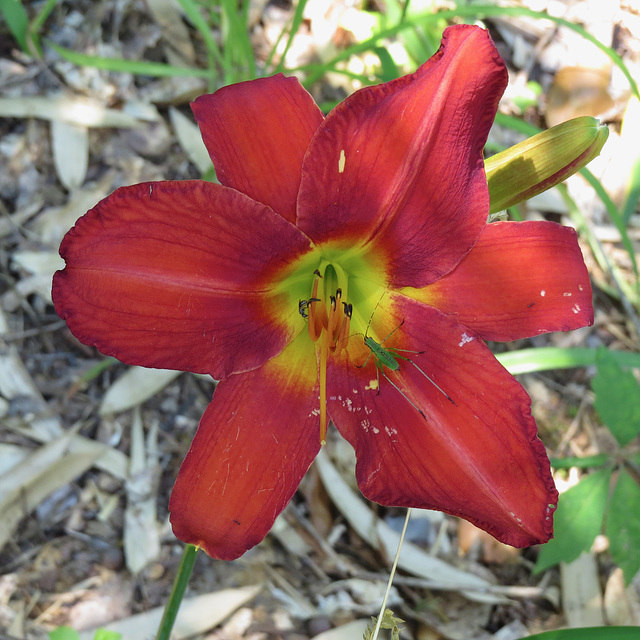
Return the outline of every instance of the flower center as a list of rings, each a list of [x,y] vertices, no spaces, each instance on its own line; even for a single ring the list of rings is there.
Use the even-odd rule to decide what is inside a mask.
[[[323,447],[326,443],[327,419],[326,372],[329,354],[336,356],[348,345],[352,306],[343,300],[343,288],[337,285],[332,289],[334,282],[339,283],[344,280],[346,286],[346,276],[341,269],[328,265],[323,276],[319,270],[314,271],[315,275],[311,298],[304,300],[299,303],[300,312],[308,317],[308,330],[311,340],[318,345],[320,356],[319,378],[320,394],[320,442]],[[324,286],[320,287],[321,279]],[[329,292],[333,290],[334,294]]]

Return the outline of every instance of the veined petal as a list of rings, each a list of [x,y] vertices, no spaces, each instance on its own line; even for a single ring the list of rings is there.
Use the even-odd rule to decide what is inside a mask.
[[[420,290],[405,289],[406,294],[435,307],[469,328],[485,340],[504,341],[514,340],[554,331],[566,331],[593,324],[592,293],[588,273],[573,229],[550,222],[529,221],[525,222],[498,222],[487,225],[475,246],[452,272],[428,287]]]
[[[463,327],[436,310],[401,296],[394,296],[394,315],[387,316],[389,330],[405,321],[382,345],[387,349],[398,347],[423,353],[401,353],[413,362],[398,359],[399,370],[383,369],[388,379],[381,375],[379,393],[375,389],[376,374],[373,355],[364,369],[357,366],[362,355],[350,351],[351,361],[341,358],[329,371],[329,411],[334,424],[357,451],[356,478],[365,497],[381,504],[437,509],[467,519],[507,544],[522,547],[547,541],[552,535],[552,516],[557,500],[548,460],[530,411],[530,399],[521,386],[495,359],[486,346]]]
[[[445,30],[441,49],[414,74],[388,83],[358,91],[333,110],[318,129],[304,161],[298,203],[298,226],[316,243],[338,238],[348,246],[366,245],[385,257],[396,286],[424,286],[451,270],[476,241],[486,221],[489,209],[489,196],[484,170],[482,151],[501,96],[507,84],[506,69],[487,31],[474,26],[460,25]]]
[[[212,403],[203,416],[190,450],[183,463],[170,499],[171,521],[175,535],[182,541],[200,546],[212,557],[227,560],[235,559],[262,540],[295,492],[301,480],[320,448],[319,431],[317,370],[312,344],[306,336],[301,336],[278,356],[256,370],[232,376],[217,386]]]
[[[295,77],[285,77],[280,74],[272,77],[253,80],[224,87],[213,94],[200,96],[191,106],[220,181],[224,185],[234,188],[271,207],[291,222],[295,222],[296,201],[300,182],[302,160],[313,135],[323,119],[323,115],[309,94]]]
[[[83,342],[130,364],[207,373],[220,380],[232,373],[254,368],[280,352],[301,328],[295,308],[286,308],[281,295],[270,290],[280,269],[310,248],[309,240],[291,224],[265,206],[232,189],[201,181],[147,183],[118,189],[78,221],[64,239],[60,251],[68,266],[54,275],[53,298],[58,314],[66,320],[72,332]]]

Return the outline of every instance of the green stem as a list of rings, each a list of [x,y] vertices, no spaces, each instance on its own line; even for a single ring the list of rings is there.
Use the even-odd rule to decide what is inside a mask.
[[[164,612],[156,640],[169,640],[173,626],[195,562],[197,551],[197,547],[188,543],[184,548],[182,557],[173,585],[169,598],[166,604]]]

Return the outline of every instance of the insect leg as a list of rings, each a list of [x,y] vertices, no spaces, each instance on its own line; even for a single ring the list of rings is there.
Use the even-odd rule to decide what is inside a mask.
[[[413,365],[424,377],[454,405],[457,406],[454,400],[430,377],[413,361],[407,358],[401,358]]]
[[[409,404],[415,408],[423,418],[423,419],[427,420],[425,413],[408,397],[406,393],[401,390],[383,371],[382,373],[385,379],[405,398]]]

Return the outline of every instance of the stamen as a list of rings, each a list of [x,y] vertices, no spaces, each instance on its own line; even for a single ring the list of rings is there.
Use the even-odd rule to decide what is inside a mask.
[[[318,340],[323,330],[328,324],[328,320],[326,308],[322,301],[318,296],[318,290],[319,280],[321,276],[317,269],[314,273],[318,276],[315,278],[311,297],[308,302],[308,329],[310,338],[314,343]]]
[[[332,295],[330,297],[330,304],[327,331],[330,337],[330,343],[334,343],[334,335],[336,331],[339,327],[339,313],[337,307],[338,303],[336,297]]]
[[[327,370],[327,364],[329,347],[328,342],[328,332],[323,332],[320,354],[320,370],[319,374],[320,394],[320,445],[324,447],[326,443],[327,423],[327,403],[326,384],[327,378],[326,374]]]
[[[334,352],[334,356],[338,356],[342,350],[347,347],[349,336],[350,324],[352,313],[352,304],[342,303],[344,307],[343,314],[344,312],[344,317],[340,329],[335,345]]]
[[[350,324],[353,306],[342,301],[342,289],[337,287],[335,295],[329,295],[327,304],[327,284],[333,281],[334,274],[325,282],[323,290],[319,293],[319,282],[324,276],[316,269],[311,298],[299,301],[299,312],[304,316],[306,311],[308,318],[308,329],[311,340],[319,343],[320,358],[319,367],[320,435],[320,445],[325,446],[328,425],[327,404],[327,366],[330,353],[336,356],[345,348],[348,342]]]

